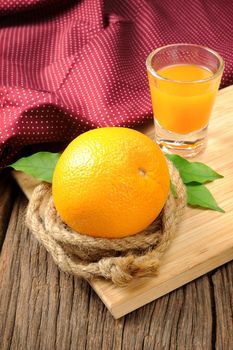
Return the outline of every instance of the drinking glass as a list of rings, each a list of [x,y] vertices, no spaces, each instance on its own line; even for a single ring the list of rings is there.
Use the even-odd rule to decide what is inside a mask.
[[[155,124],[155,139],[165,153],[176,153],[186,157],[194,156],[205,148],[207,137],[208,124],[213,106],[220,83],[224,67],[224,62],[221,56],[216,52],[206,47],[190,44],[173,44],[156,49],[149,55],[146,62]]]

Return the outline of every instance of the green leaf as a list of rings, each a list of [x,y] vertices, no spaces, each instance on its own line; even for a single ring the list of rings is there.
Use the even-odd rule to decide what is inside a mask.
[[[172,183],[171,178],[170,181],[170,190],[172,194],[175,199],[178,197],[177,194],[175,185]]]
[[[52,178],[55,167],[60,156],[60,153],[43,152],[39,152],[30,156],[21,158],[14,163],[9,165],[9,167],[15,168],[14,169],[31,175],[39,180],[40,180],[52,183]]]
[[[217,203],[214,198],[210,192],[204,185],[196,184],[186,184],[187,198],[187,204],[191,205],[192,206],[196,206],[213,210],[218,211],[224,213],[224,210],[219,207],[218,207]]]
[[[190,162],[184,158],[178,155],[174,154],[167,154],[165,155],[170,161],[174,162],[173,163],[178,169],[184,166],[189,164]]]
[[[198,162],[190,162],[183,158],[177,155],[166,155],[169,160],[172,161],[178,170],[182,179],[185,184],[196,182],[201,184],[216,180],[217,179],[222,178],[223,176],[219,174],[205,164]]]

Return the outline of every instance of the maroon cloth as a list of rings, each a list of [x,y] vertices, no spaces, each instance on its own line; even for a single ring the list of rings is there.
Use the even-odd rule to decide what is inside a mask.
[[[233,83],[233,4],[231,0],[153,0],[85,0],[81,1],[47,0],[1,0],[0,5],[0,163],[1,167],[16,158],[27,145],[37,144],[37,150],[44,148],[58,148],[70,141],[81,132],[100,126],[123,126],[134,127],[151,118],[151,104],[145,65],[146,56],[156,47],[166,44],[180,42],[198,43],[213,48],[224,57],[226,64],[222,87]]]

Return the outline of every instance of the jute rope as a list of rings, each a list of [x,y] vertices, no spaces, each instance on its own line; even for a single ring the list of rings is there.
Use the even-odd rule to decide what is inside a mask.
[[[156,274],[158,270],[160,259],[168,247],[174,236],[185,206],[186,198],[184,186],[176,169],[175,169],[169,161],[169,172],[177,193],[177,199],[170,193],[163,209],[159,217],[145,230],[133,236],[118,239],[96,238],[80,234],[70,229],[61,219],[54,206],[53,199],[51,193],[51,185],[43,183],[36,187],[33,193],[29,203],[26,215],[26,223],[28,227],[35,236],[45,247],[61,270],[89,280],[95,277],[103,277],[110,280],[117,285],[125,285],[134,277],[146,276]]]

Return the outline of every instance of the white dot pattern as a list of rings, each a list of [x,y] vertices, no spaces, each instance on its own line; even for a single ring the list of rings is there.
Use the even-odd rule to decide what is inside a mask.
[[[164,1],[128,0],[84,0],[80,1],[68,0],[1,0],[0,5],[0,155],[0,166],[5,165],[17,157],[26,146],[32,145],[39,150],[44,145],[50,149],[64,146],[80,133],[92,128],[104,126],[114,126],[135,127],[144,123],[151,118],[151,103],[145,65],[146,56],[156,47],[177,42],[186,42],[200,44],[211,47],[222,55],[226,63],[225,71],[222,81],[222,87],[233,83],[233,47],[232,43],[233,31],[232,21],[233,15],[233,4],[226,0],[223,5],[219,0],[193,0],[189,2],[168,0]]]

